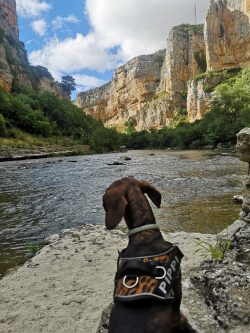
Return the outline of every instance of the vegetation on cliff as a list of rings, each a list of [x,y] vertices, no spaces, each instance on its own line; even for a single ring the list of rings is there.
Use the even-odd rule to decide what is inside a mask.
[[[11,95],[0,90],[0,137],[19,139],[23,136],[21,130],[42,138],[48,138],[50,144],[61,138],[67,138],[67,144],[75,144],[90,145],[94,152],[106,152],[115,150],[122,144],[132,149],[155,148],[192,148],[215,147],[220,144],[229,146],[235,144],[235,135],[241,128],[250,126],[250,68],[243,70],[236,75],[223,75],[223,80],[215,89],[215,97],[213,101],[211,110],[205,114],[203,118],[192,123],[188,123],[186,109],[178,109],[174,118],[169,126],[159,130],[144,131],[138,132],[134,131],[133,126],[129,120],[126,124],[127,134],[120,134],[114,129],[107,129],[101,123],[84,113],[69,101],[57,98],[54,94],[47,92],[38,92],[27,86],[15,84]]]
[[[250,67],[233,76],[229,73],[226,75],[224,71],[222,83],[215,88],[215,97],[213,101],[211,110],[205,114],[203,118],[192,123],[188,123],[185,114],[185,110],[180,109],[170,126],[157,131],[153,130],[149,132],[145,131],[139,132],[134,132],[130,130],[131,135],[125,136],[125,142],[129,148],[145,148],[149,147],[156,148],[172,148],[176,147],[183,148],[202,148],[208,146],[215,147],[219,144],[223,144],[229,146],[235,144],[236,139],[235,135],[241,128],[250,126]]]
[[[37,136],[49,138],[54,137],[69,137],[72,144],[90,145],[93,151],[98,152],[104,152],[116,149],[119,145],[119,135],[114,129],[106,129],[102,124],[91,117],[85,114],[68,100],[61,100],[52,93],[48,92],[37,92],[28,86],[16,84],[13,88],[13,92],[8,94],[0,89],[0,137],[21,139],[25,137],[23,131],[30,133]]]

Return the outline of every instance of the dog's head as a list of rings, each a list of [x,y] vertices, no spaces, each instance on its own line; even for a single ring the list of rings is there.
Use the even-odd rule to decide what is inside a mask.
[[[135,227],[139,224],[155,223],[154,216],[148,201],[144,194],[146,193],[155,205],[159,208],[161,203],[161,195],[159,191],[151,185],[145,181],[139,181],[133,178],[127,177],[112,183],[105,192],[103,199],[103,205],[106,213],[105,222],[106,228],[110,230],[116,227],[123,217],[124,217],[129,228]]]

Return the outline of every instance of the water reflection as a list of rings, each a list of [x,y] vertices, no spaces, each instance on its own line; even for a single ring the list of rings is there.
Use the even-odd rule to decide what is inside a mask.
[[[104,212],[102,206],[102,196],[105,190],[113,181],[125,176],[132,176],[152,182],[162,193],[162,205],[161,209],[154,208],[157,220],[163,229],[206,232],[216,232],[237,218],[240,208],[232,203],[231,198],[242,191],[242,180],[247,171],[247,166],[236,158],[232,156],[217,155],[213,152],[206,151],[131,151],[126,154],[113,154],[45,159],[41,160],[24,161],[0,163],[0,249],[1,253],[0,264],[0,272],[4,272],[7,268],[16,263],[22,263],[29,254],[27,244],[41,242],[45,237],[62,229],[88,223],[102,224],[104,220]],[[122,162],[123,165],[109,166],[116,161]],[[129,156],[131,160],[125,161],[124,156]]]

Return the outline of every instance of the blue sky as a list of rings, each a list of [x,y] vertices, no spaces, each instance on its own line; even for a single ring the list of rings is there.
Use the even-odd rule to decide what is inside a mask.
[[[194,23],[194,6],[196,2],[197,12],[197,23],[204,22],[209,0],[16,0],[19,21],[20,39],[25,43],[30,63],[34,65],[41,65],[47,67],[56,80],[60,81],[62,75],[68,74],[74,76],[77,84],[77,93],[103,84],[111,79],[114,68],[141,54],[149,54],[166,47],[166,39],[169,32],[172,27],[181,23]]]

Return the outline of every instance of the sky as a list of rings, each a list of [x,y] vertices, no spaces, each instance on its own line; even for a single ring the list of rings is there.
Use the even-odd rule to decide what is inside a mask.
[[[101,85],[109,81],[112,77],[113,70],[120,65],[139,55],[152,53],[162,49],[166,48],[166,39],[172,27],[182,23],[195,23],[195,3],[197,15],[197,23],[204,23],[209,0],[16,0],[19,25],[20,38],[25,44],[31,65],[40,65],[48,68],[56,80],[61,81],[62,75],[72,75],[75,79],[77,89],[72,98],[78,93]]]

